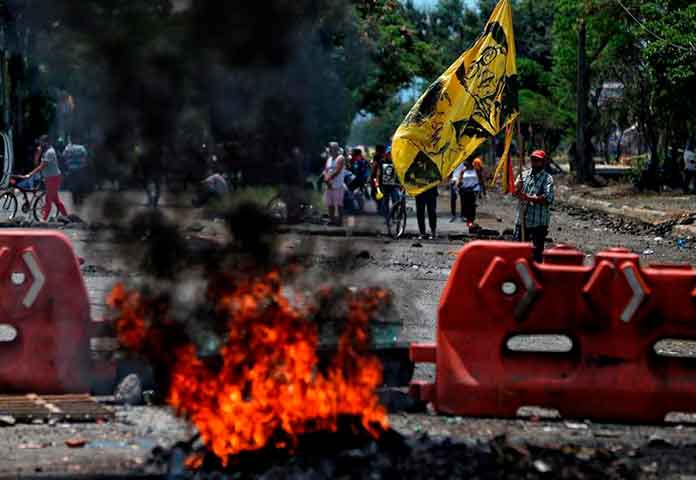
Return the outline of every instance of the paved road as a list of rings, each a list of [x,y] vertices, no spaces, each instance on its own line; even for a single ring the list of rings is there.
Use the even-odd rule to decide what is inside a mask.
[[[399,315],[405,322],[399,339],[410,341],[428,341],[434,338],[437,303],[457,252],[465,242],[445,240],[416,242],[411,239],[396,241],[376,236],[352,238],[291,234],[279,236],[280,249],[287,252],[310,250],[311,260],[307,277],[323,280],[329,279],[349,285],[363,286],[369,284],[387,286],[393,290]],[[6,428],[0,436],[0,476],[18,473],[62,473],[67,478],[78,474],[130,472],[141,467],[154,443],[166,445],[191,433],[162,409],[143,407],[134,409],[118,408],[118,421],[112,424],[98,425],[40,425]],[[502,432],[531,443],[555,443],[571,442],[611,448],[622,448],[644,442],[654,435],[676,442],[686,442],[696,434],[696,429],[688,423],[664,427],[651,427],[564,423],[556,420],[526,421],[451,419],[434,416],[395,415],[391,418],[395,428],[406,433],[428,432],[438,435],[451,435],[472,440],[489,438]],[[696,262],[696,248],[679,248],[671,238],[655,241],[654,234],[633,235],[613,231],[599,218],[577,216],[561,210],[554,213],[553,240],[578,244],[589,254],[606,247],[620,245],[642,253],[648,246],[655,254],[644,256],[645,261]],[[71,227],[63,230],[71,239],[79,255],[85,258],[83,269],[94,318],[104,313],[104,297],[116,280],[140,275],[130,268],[133,258],[125,258],[127,250],[116,244],[109,229],[93,231]],[[514,201],[494,195],[482,205],[480,222],[484,227],[498,230],[511,225],[514,215]],[[198,221],[192,209],[164,207],[169,216],[180,218],[183,228]],[[462,233],[463,225],[447,223],[448,198],[442,195],[440,201],[442,232]],[[74,436],[83,436],[89,441],[85,449],[69,450],[63,441]],[[99,221],[100,202],[94,201],[81,213],[93,222]],[[381,229],[381,220],[375,216],[359,218],[359,224]],[[131,201],[128,212],[145,208],[136,198],[138,194],[124,194]],[[196,234],[220,234],[215,223],[203,222],[203,231]],[[432,369],[418,372],[423,377],[432,377]],[[684,422],[692,418],[681,417],[678,421]]]

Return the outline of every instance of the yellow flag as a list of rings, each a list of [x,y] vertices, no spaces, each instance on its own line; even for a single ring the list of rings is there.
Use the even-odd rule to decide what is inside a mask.
[[[503,190],[506,194],[515,192],[512,163],[510,156],[510,152],[513,130],[513,125],[509,124],[506,129],[505,146],[503,154],[499,161],[492,179],[491,182],[491,186],[494,186],[499,180]]]
[[[482,34],[474,44],[431,85],[416,103],[395,133],[392,144],[392,156],[397,174],[409,195],[416,195],[438,184],[448,176],[487,139],[497,134],[518,116],[516,54],[510,0],[501,0],[494,10]]]

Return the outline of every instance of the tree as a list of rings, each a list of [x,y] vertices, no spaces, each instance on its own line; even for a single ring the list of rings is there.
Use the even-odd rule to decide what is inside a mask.
[[[592,140],[597,123],[597,107],[602,84],[611,77],[608,67],[611,63],[608,59],[612,58],[611,52],[622,40],[621,24],[615,20],[619,17],[618,4],[602,0],[557,0],[553,31],[553,49],[554,94],[560,103],[576,113],[575,130],[575,143],[572,154],[571,162],[575,170],[576,180],[580,182],[592,182],[594,177],[594,168]]]
[[[357,9],[360,35],[369,39],[367,50],[356,51],[356,57],[363,57],[367,54],[372,61],[362,85],[357,90],[357,109],[374,113],[378,112],[394,94],[406,86],[417,76],[429,77],[439,74],[436,58],[436,51],[430,41],[425,41],[423,29],[425,20],[415,14],[413,7],[409,9],[397,0],[375,0],[367,3],[369,7],[359,2]],[[413,21],[414,15],[418,23]]]
[[[526,146],[543,148],[551,154],[557,149],[565,132],[572,123],[569,111],[560,103],[555,101],[552,94],[552,76],[551,71],[553,63],[552,38],[552,29],[555,13],[553,0],[517,0],[514,5],[514,23],[517,51],[518,80],[519,84],[520,120]]]
[[[650,112],[637,111],[643,132],[651,147],[652,164],[655,169],[661,157],[664,161],[666,170],[673,176],[678,173],[677,149],[683,147],[689,133],[689,126],[693,121],[696,104],[693,93],[696,82],[696,5],[692,2],[680,0],[674,1],[665,1],[631,2],[629,8],[642,24],[632,22],[629,26],[637,45],[641,46],[638,60],[645,74],[638,79],[643,89],[649,89]]]
[[[3,131],[12,131],[15,154],[20,165],[30,156],[28,146],[39,135],[46,132],[54,116],[55,106],[39,80],[39,73],[35,65],[29,61],[35,44],[35,35],[28,20],[29,3],[24,0],[9,0],[0,2],[0,27],[4,41],[3,49],[0,58],[0,69],[3,88],[1,96],[3,109],[2,126]]]
[[[440,0],[430,14],[430,42],[439,46],[437,60],[439,74],[456,60],[465,50],[469,48],[481,32],[483,24],[479,23],[479,17],[476,10],[469,8],[464,0]]]
[[[513,7],[518,59],[518,73],[523,130],[526,134],[529,145],[542,144],[548,149],[556,149],[568,124],[568,112],[551,99],[552,86],[551,82],[552,50],[551,45],[554,5],[552,0],[515,0]],[[480,0],[472,6],[462,0],[439,0],[431,11],[410,14],[420,26],[423,36],[429,43],[438,47],[436,74],[440,74],[457,58],[472,45],[481,32],[497,2],[496,0]],[[362,122],[357,126],[364,132],[370,125],[379,130],[385,125],[398,125],[394,120],[394,112],[406,110],[409,105],[391,106],[380,114]],[[425,76],[426,85],[435,78]],[[406,2],[407,10],[412,7]]]
[[[170,163],[203,173],[201,163],[187,164],[189,147],[180,143],[195,143],[208,136],[225,146],[226,157],[235,167],[247,170],[246,180],[270,181],[268,162],[281,162],[295,146],[314,156],[328,140],[344,140],[357,111],[376,112],[419,72],[433,72],[433,48],[423,41],[405,6],[395,0],[313,0],[257,2],[221,2],[210,0],[195,0],[187,10],[173,11],[169,0],[145,2],[86,0],[82,2],[42,2],[26,0],[27,18],[37,35],[37,50],[30,61],[42,65],[41,80],[51,89],[72,92],[77,102],[77,131],[88,132],[102,151],[101,160],[127,166],[131,160],[134,143],[144,144],[148,152],[165,148],[174,156]]]
[[[692,2],[672,0],[607,2],[591,0],[582,1],[558,0],[554,27],[554,94],[562,104],[569,105],[572,100],[576,100],[577,121],[575,127],[578,141],[590,146],[593,137],[604,139],[609,125],[636,122],[650,149],[651,169],[656,170],[661,158],[668,160],[667,167],[675,170],[673,163],[677,155],[670,155],[685,138],[694,107],[693,98],[689,93],[696,84],[694,36],[696,9]],[[592,160],[580,145],[575,151],[576,179],[583,181],[590,181]],[[623,87],[623,96],[604,108],[599,104],[604,81],[620,81]],[[577,49],[586,40],[586,68],[582,69],[582,52]]]
[[[379,115],[369,115],[358,119],[354,124],[349,139],[349,143],[356,144],[369,145],[369,146],[387,143],[407,114],[414,102],[403,102],[397,95],[387,102],[384,108],[380,111]]]
[[[514,24],[518,59],[525,59],[539,64],[544,71],[550,71],[553,63],[552,52],[552,28],[554,20],[554,0],[516,0],[513,5],[514,13]]]

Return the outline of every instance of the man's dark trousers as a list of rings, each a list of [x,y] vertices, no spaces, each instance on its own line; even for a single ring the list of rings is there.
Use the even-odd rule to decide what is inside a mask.
[[[545,246],[545,241],[548,234],[548,226],[537,226],[539,227],[525,228],[525,237],[524,241],[532,243],[534,248],[534,260],[539,263],[543,262],[543,253]],[[515,238],[518,242],[522,240],[521,229],[520,225],[516,225],[515,230]]]

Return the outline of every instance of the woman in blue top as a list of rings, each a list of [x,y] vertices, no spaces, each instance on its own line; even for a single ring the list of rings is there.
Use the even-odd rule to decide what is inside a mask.
[[[27,179],[42,171],[46,188],[46,201],[43,213],[43,221],[47,220],[52,207],[55,204],[60,215],[67,217],[67,211],[60,198],[58,193],[62,179],[61,171],[58,165],[57,155],[54,149],[49,143],[47,135],[43,135],[39,140],[43,154],[42,155],[40,164],[29,173],[22,177]]]

